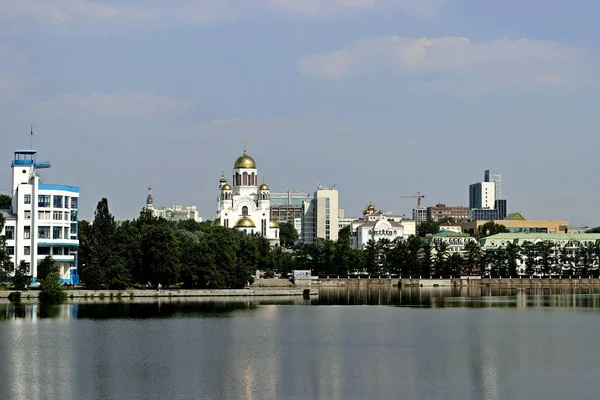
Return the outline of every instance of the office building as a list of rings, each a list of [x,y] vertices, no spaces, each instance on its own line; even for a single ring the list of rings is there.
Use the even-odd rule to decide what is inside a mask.
[[[6,248],[13,264],[11,271],[23,261],[27,265],[28,275],[32,277],[34,284],[37,277],[37,264],[47,256],[52,256],[59,270],[61,283],[79,284],[79,277],[77,264],[78,234],[78,219],[79,187],[41,183],[39,171],[51,167],[50,161],[37,161],[37,150],[16,150],[12,162],[12,204],[10,209],[1,211],[6,222],[1,234],[7,237]]]
[[[318,184],[317,189],[314,193],[313,198],[309,200],[304,200],[302,204],[302,243],[314,243],[317,238],[321,238],[335,241],[338,237],[339,225],[338,208],[338,192],[335,188],[335,185],[325,186]]]
[[[421,207],[412,210],[412,218],[415,222],[417,226],[418,226],[423,222],[428,220],[428,209],[426,208]]]
[[[469,186],[469,209],[494,209],[495,193],[495,182],[479,182],[473,184]]]
[[[271,207],[278,206],[295,206],[301,208],[302,206],[302,202],[307,200],[311,200],[312,196],[308,192],[296,191],[288,191],[284,192],[271,192]]]
[[[502,178],[500,170],[496,169],[488,169],[484,171],[484,182],[493,182],[495,189],[495,200],[503,199],[502,194]]]
[[[427,207],[427,220],[437,222],[442,219],[447,218],[452,218],[456,223],[469,221],[471,219],[470,215],[470,211],[468,207],[464,206],[447,206],[443,203],[439,203],[434,206]]]

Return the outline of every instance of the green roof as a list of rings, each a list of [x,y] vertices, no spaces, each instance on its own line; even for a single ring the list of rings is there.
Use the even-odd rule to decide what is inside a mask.
[[[519,213],[512,213],[507,215],[506,220],[525,220],[525,218]]]
[[[480,240],[480,244],[484,244],[488,241],[509,241],[515,244],[522,244],[526,242],[534,242],[539,240],[544,241],[567,241],[590,242],[600,241],[600,234],[590,233],[513,233],[501,233],[495,235],[489,236]]]

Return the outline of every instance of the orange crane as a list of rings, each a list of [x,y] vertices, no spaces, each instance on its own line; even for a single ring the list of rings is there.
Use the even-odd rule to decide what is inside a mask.
[[[417,200],[417,208],[421,208],[421,199],[426,197],[425,195],[421,195],[421,194],[419,191],[416,196],[400,196],[400,198],[416,198]]]

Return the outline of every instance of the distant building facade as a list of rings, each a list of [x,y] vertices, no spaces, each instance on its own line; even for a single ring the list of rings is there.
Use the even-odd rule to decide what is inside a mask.
[[[424,222],[428,220],[428,209],[423,207],[419,207],[421,208],[416,208],[412,210],[412,218],[415,222],[418,227],[422,222]]]
[[[303,201],[302,206],[302,226],[301,230],[302,234],[301,239],[303,243],[313,243],[319,238],[336,241],[338,237],[339,227],[339,223],[338,210],[339,206],[338,201],[338,192],[335,188],[335,185],[325,186],[318,184],[312,199]]]
[[[193,220],[197,222],[202,222],[202,219],[199,215],[196,206],[186,206],[174,205],[170,207],[163,207],[159,209],[154,207],[154,200],[152,194],[152,188],[148,186],[148,194],[146,200],[146,209],[152,212],[152,215],[159,218],[163,218],[169,221],[176,221]]]
[[[455,222],[465,222],[470,220],[470,211],[468,207],[464,206],[447,206],[441,203],[435,206],[427,207],[427,220],[437,222],[444,218],[453,218]]]
[[[353,249],[363,249],[369,241],[377,242],[383,239],[387,239],[391,241],[398,239],[407,239],[411,234],[406,231],[404,221],[399,220],[398,216],[396,221],[382,212],[377,210],[371,203],[364,211],[362,219],[350,222],[350,244]],[[409,230],[415,229],[415,221],[407,220],[410,226]]]
[[[465,253],[465,245],[468,243],[477,243],[476,239],[467,234],[449,231],[441,231],[437,233],[430,236],[426,237],[426,239],[432,246],[431,252],[433,257],[437,254],[436,245],[439,245],[439,243],[445,243],[447,246],[447,250],[449,254],[457,253],[461,255]]]
[[[470,220],[502,220],[506,219],[507,213],[507,201],[503,198],[502,185],[502,177],[501,172],[497,169],[489,169],[484,171],[484,181],[475,183],[469,186],[469,198]]]
[[[569,233],[569,225],[567,221],[543,220],[493,220],[494,223],[504,225],[509,232],[514,233]],[[483,220],[477,220],[461,224],[463,232],[472,232],[474,233],[480,231],[483,225],[491,221]]]
[[[47,256],[52,256],[59,270],[61,283],[79,284],[78,261],[78,222],[79,188],[74,186],[46,184],[40,182],[39,170],[51,167],[50,161],[38,161],[36,150],[16,150],[12,162],[12,209],[0,211],[7,222],[0,234],[7,237],[6,248],[13,264],[10,274],[14,273],[14,268],[24,261],[27,266],[28,274],[35,280],[37,276],[37,265]]]

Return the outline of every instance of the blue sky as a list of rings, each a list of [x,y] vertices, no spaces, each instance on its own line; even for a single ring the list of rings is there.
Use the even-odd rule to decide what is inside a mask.
[[[562,219],[577,224],[600,225],[596,182],[599,115],[597,109],[600,78],[597,16],[600,9],[598,1],[508,0],[502,2],[455,0],[184,0],[164,1],[0,0],[0,130],[2,137],[0,192],[9,192],[12,150],[29,146],[29,124],[35,124],[34,144],[43,159],[52,159],[54,168],[44,173],[44,181],[81,186],[83,218],[90,218],[99,199],[106,196],[117,219],[134,218],[143,206],[148,183],[152,185],[156,205],[196,204],[205,219],[213,216],[217,186],[222,170],[229,176],[235,158],[243,151],[243,138],[272,191],[314,190],[317,182],[336,183],[346,215],[358,215],[369,201],[388,211],[409,214],[414,203],[399,196],[426,193],[425,204],[467,205],[469,184],[482,179],[484,168],[501,168],[510,212],[520,211],[526,218]]]

